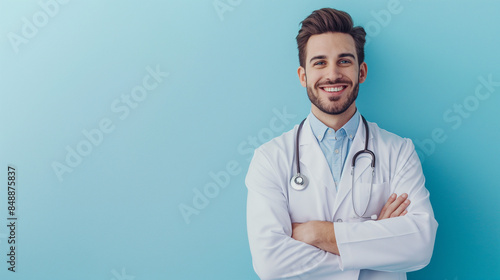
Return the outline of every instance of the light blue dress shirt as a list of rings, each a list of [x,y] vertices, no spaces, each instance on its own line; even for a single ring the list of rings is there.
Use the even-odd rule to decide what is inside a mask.
[[[317,140],[320,147],[324,154],[330,168],[336,188],[340,181],[343,168],[352,143],[356,134],[360,119],[360,115],[358,111],[352,117],[343,127],[336,131],[323,123],[311,112],[308,117],[312,131]]]

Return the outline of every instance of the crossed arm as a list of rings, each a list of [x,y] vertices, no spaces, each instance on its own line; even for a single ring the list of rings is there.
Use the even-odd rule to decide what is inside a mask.
[[[322,221],[311,221],[303,223],[292,223],[292,238],[336,255],[340,255],[335,236],[334,225],[332,222]],[[398,197],[396,194],[392,194],[382,209],[379,216],[378,220],[381,220],[396,217],[403,216],[408,213],[406,209],[409,205],[410,201],[406,192]]]
[[[274,279],[319,273],[333,274],[363,269],[390,272],[405,272],[420,269],[429,263],[432,253],[438,224],[435,220],[422,172],[421,166],[410,140],[397,155],[398,159],[393,171],[394,176],[390,180],[391,190],[402,195],[398,198],[391,196],[380,212],[379,221],[333,223],[320,221],[311,221],[300,224],[292,223],[288,199],[283,190],[282,186],[287,184],[287,180],[275,175],[287,173],[282,166],[273,163],[268,157],[269,152],[261,149],[256,151],[247,175],[246,182],[248,189],[247,218],[249,242],[255,271],[263,279]],[[409,202],[403,203],[411,196],[411,208],[406,212]]]

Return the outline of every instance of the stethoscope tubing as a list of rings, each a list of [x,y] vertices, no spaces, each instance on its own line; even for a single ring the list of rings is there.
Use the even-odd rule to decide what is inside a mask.
[[[371,217],[364,217],[368,208],[371,198],[371,194],[373,185],[373,181],[376,158],[374,152],[368,149],[369,133],[369,127],[367,122],[365,118],[361,115],[362,120],[365,128],[365,145],[364,149],[359,151],[353,156],[351,165],[352,187],[352,203],[353,209],[356,215],[360,218],[367,218],[376,219],[376,215],[372,215]],[[354,171],[357,158],[361,155],[365,153],[371,155],[371,163],[372,173],[370,187],[370,191],[369,200],[367,205],[365,209],[361,215],[359,215],[356,209],[354,202]],[[300,123],[300,124],[297,130],[295,145],[296,162],[296,166],[297,174],[291,178],[291,184],[292,188],[298,191],[304,190],[307,186],[308,182],[307,177],[301,173],[300,168],[299,139],[302,128],[307,118]]]
[[[355,167],[355,163],[358,156],[364,153],[366,153],[370,154],[372,159],[371,163],[371,167],[374,168],[375,168],[375,163],[376,159],[375,155],[372,151],[368,149],[369,133],[369,129],[368,124],[366,120],[362,115],[361,117],[364,124],[365,130],[365,146],[364,150],[361,150],[356,153],[353,157],[351,166],[354,168]]]

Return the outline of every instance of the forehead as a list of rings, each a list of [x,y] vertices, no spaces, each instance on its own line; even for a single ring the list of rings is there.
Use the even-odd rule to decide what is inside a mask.
[[[306,45],[306,61],[309,61],[313,56],[323,55],[329,57],[336,57],[340,54],[345,53],[353,53],[357,58],[355,44],[354,40],[351,35],[343,33],[335,32],[329,32],[327,33],[317,34],[310,37]]]

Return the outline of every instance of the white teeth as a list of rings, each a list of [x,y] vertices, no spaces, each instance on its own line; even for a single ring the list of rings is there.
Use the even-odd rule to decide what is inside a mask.
[[[323,88],[325,91],[330,92],[338,92],[340,91],[345,87],[341,86],[339,87],[327,87]]]

